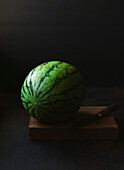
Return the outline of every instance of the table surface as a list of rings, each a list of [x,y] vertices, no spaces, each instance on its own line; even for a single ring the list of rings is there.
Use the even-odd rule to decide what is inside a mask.
[[[29,141],[28,134],[29,115],[25,111],[22,106],[21,101],[19,95],[8,95],[0,94],[0,106],[7,106],[5,107],[1,107],[0,116],[0,170],[62,170],[124,170],[124,88],[120,87],[87,87],[86,97],[82,105],[94,105],[101,106],[108,105],[113,103],[117,103],[119,105],[119,109],[113,113],[114,118],[119,126],[119,140],[115,141],[53,141]]]

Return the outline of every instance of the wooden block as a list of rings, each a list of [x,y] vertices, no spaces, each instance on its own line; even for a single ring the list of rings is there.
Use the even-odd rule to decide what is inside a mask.
[[[79,120],[89,115],[90,114],[95,114],[99,111],[107,107],[105,106],[82,106],[77,113],[74,120],[72,120],[63,124],[55,125],[53,125],[42,123],[32,117],[30,117],[29,128],[29,139],[32,140],[114,140],[118,139],[119,131],[118,126],[115,121],[112,115],[109,115],[93,122],[86,126],[82,127],[76,131],[74,131],[70,130],[70,127]]]

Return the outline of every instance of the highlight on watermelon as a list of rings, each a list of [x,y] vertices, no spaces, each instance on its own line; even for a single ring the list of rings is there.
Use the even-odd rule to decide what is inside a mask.
[[[80,107],[83,100],[85,96],[85,83],[83,78],[81,74],[76,67],[68,63],[60,61],[51,61],[43,63],[32,70],[31,70],[25,79],[21,89],[21,97],[22,103],[24,107],[29,114],[31,116],[38,120],[42,121],[42,122],[55,124],[69,120],[73,118]]]

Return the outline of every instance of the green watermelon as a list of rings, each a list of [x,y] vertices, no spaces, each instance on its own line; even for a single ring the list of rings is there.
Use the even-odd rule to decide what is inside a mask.
[[[70,64],[65,62],[59,61],[50,61],[42,64],[33,69],[28,75],[24,81],[21,91],[21,98],[24,108],[28,111],[29,115],[43,122],[49,123],[53,123],[53,124],[62,122],[71,119],[75,114],[80,107],[85,94],[85,84],[82,76],[76,68]]]

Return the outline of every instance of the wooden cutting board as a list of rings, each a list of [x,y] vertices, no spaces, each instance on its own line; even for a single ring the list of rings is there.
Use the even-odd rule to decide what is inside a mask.
[[[63,124],[55,125],[53,125],[42,123],[32,117],[30,117],[29,126],[29,139],[32,140],[114,140],[118,139],[119,133],[119,129],[117,124],[113,116],[111,115],[109,115],[93,122],[83,127],[82,127],[76,131],[69,130],[71,129],[69,128],[79,120],[91,114],[95,114],[105,108],[107,107],[105,106],[81,106],[74,119]]]

